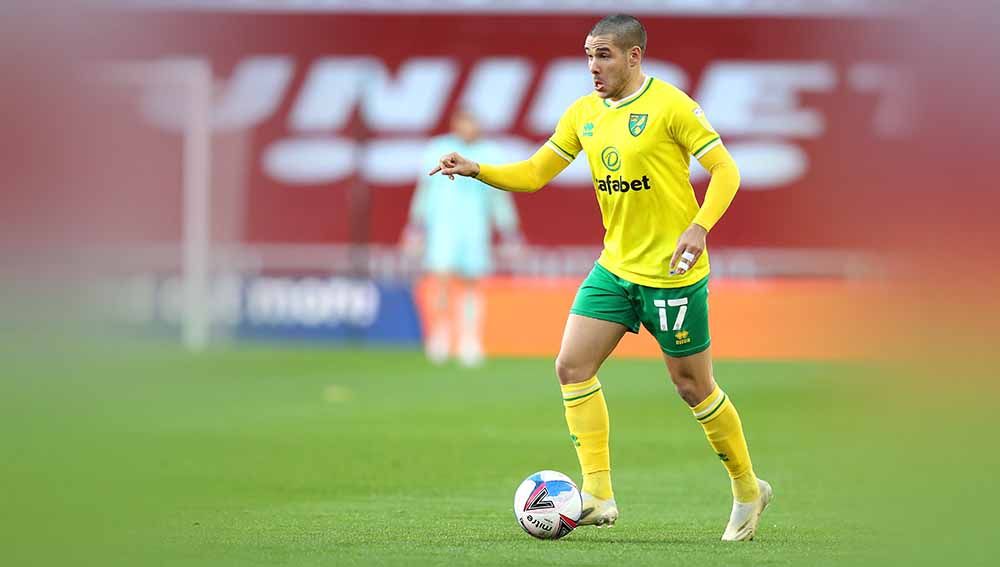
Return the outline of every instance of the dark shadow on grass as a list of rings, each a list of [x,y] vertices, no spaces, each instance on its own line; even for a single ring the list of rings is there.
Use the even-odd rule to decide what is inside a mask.
[[[642,536],[630,537],[626,535],[606,537],[596,533],[594,537],[582,535],[572,534],[563,539],[557,540],[535,540],[523,534],[492,534],[484,536],[469,539],[473,541],[487,543],[501,543],[508,544],[520,542],[527,543],[532,541],[544,545],[592,546],[615,545],[680,545],[703,546],[718,543],[716,539],[692,535],[670,535],[659,537]]]
[[[626,545],[630,544],[639,545],[705,545],[708,540],[700,537],[686,537],[670,536],[651,538],[653,537],[645,537],[627,538],[595,539],[581,540],[582,543],[597,545],[603,545],[607,544],[618,545]]]

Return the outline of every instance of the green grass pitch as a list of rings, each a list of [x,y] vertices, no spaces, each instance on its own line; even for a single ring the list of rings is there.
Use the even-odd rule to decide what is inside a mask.
[[[851,563],[865,556],[879,536],[859,513],[843,479],[864,474],[849,442],[853,413],[834,410],[847,396],[839,381],[849,371],[843,366],[802,363],[718,362],[715,375],[741,410],[758,473],[775,485],[776,501],[764,516],[757,540],[746,545],[719,542],[731,503],[727,476],[658,361],[609,360],[601,374],[611,415],[613,475],[622,515],[618,525],[610,529],[580,528],[561,541],[535,541],[520,530],[511,513],[513,490],[524,477],[543,468],[581,477],[563,419],[558,388],[550,359],[492,360],[479,370],[431,366],[415,351],[233,347],[193,357],[169,347],[134,347],[71,355],[54,354],[47,360],[8,358],[0,405],[6,459],[1,479],[9,490],[2,528],[10,538],[7,554],[18,564],[73,564],[184,565],[549,565],[803,565]]]

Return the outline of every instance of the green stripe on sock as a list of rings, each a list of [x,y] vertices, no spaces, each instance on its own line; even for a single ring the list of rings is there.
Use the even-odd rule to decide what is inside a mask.
[[[727,398],[727,395],[723,394],[722,400],[720,402],[710,413],[701,418],[696,418],[698,421],[703,422],[716,413],[724,404]]]
[[[602,389],[599,386],[597,389],[589,393],[574,397],[570,398],[563,398],[563,402],[573,401],[585,398],[597,393]]]

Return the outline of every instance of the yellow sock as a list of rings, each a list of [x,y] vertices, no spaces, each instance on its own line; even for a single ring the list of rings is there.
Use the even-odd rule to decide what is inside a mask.
[[[729,398],[720,388],[716,387],[708,397],[692,409],[695,418],[701,423],[710,444],[725,466],[732,481],[732,491],[737,501],[746,503],[756,500],[759,496],[759,489],[752,465],[739,414]]]
[[[582,490],[600,499],[609,499],[613,497],[610,475],[609,436],[609,419],[607,409],[600,383],[596,376],[584,382],[561,386],[567,424],[576,449],[584,479]]]

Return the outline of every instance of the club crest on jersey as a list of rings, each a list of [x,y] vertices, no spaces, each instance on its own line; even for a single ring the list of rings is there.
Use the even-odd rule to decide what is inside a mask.
[[[635,113],[629,115],[629,121],[628,125],[629,131],[632,136],[637,137],[643,132],[648,122],[648,114],[633,114]]]

